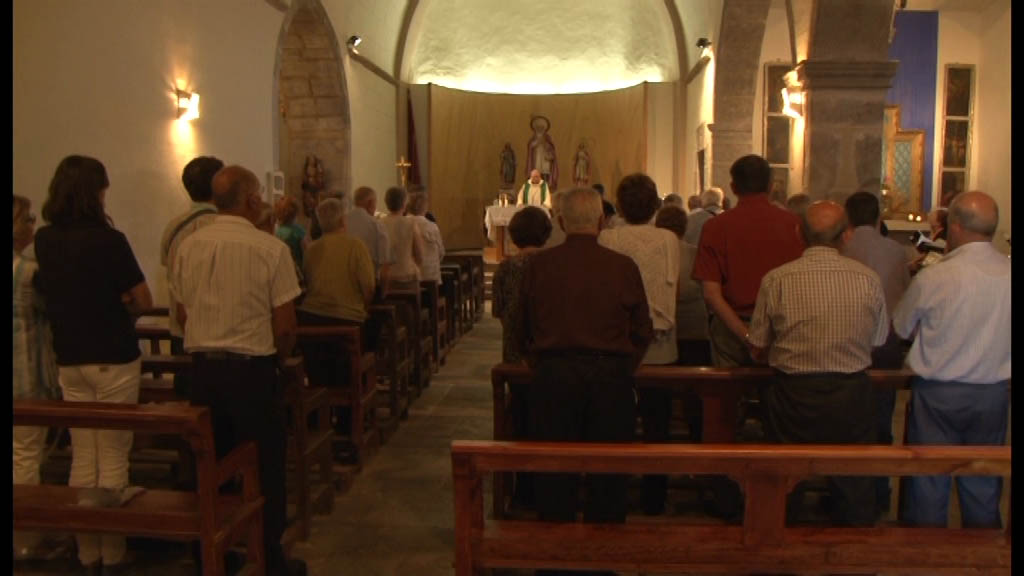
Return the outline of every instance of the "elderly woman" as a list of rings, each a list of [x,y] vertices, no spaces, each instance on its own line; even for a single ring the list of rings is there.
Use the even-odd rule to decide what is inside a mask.
[[[400,187],[392,187],[385,192],[385,203],[389,213],[383,220],[390,243],[394,262],[390,269],[387,291],[419,291],[420,272],[419,267],[423,262],[423,242],[415,220],[404,215],[408,196],[406,190]]]
[[[361,327],[363,350],[374,350],[377,339],[377,327],[368,321],[368,308],[375,290],[374,266],[368,251],[361,241],[346,233],[343,203],[338,198],[327,198],[316,207],[316,216],[322,231],[321,237],[310,243],[305,253],[303,270],[306,283],[306,294],[296,314],[300,325],[348,325]],[[307,373],[312,383],[319,386],[333,386],[346,381],[349,373],[348,357],[339,355],[329,345],[314,344],[303,346]],[[336,427],[347,435],[347,413],[336,414]]]
[[[32,282],[38,267],[32,246],[36,217],[31,212],[31,203],[26,197],[14,195],[13,203],[13,399],[51,399],[59,397],[57,386],[57,368],[52,348],[52,338],[48,322],[44,314],[42,299],[35,292]],[[14,426],[13,431],[13,482],[17,485],[38,485],[40,481],[40,466],[43,460],[47,427]],[[14,536],[15,558],[30,558],[41,539],[38,533],[16,532]]]
[[[277,226],[273,233],[289,247],[293,259],[297,266],[301,268],[303,263],[303,252],[310,242],[310,238],[305,231],[296,221],[298,210],[298,204],[292,196],[285,195],[277,200],[273,208],[273,214],[277,222]]]
[[[650,177],[641,172],[624,177],[617,190],[618,213],[624,218],[625,224],[601,232],[598,241],[603,246],[630,257],[636,263],[642,277],[655,335],[641,363],[650,365],[674,364],[678,356],[676,338],[676,299],[680,267],[679,240],[673,233],[653,226],[651,221],[660,205],[656,185]],[[639,393],[639,407],[643,424],[643,437],[645,442],[667,442],[671,409],[671,395],[665,390],[648,390]],[[660,515],[664,509],[667,485],[667,476],[644,476],[644,505],[646,515]]]
[[[37,284],[47,303],[64,402],[106,402],[134,404],[138,401],[140,378],[140,350],[135,330],[135,315],[152,307],[150,290],[125,235],[114,228],[103,207],[109,182],[105,168],[97,159],[71,155],[60,162],[53,177],[41,215],[48,224],[36,233],[35,248],[38,261]],[[81,429],[71,428],[72,459],[69,486],[102,489],[89,492],[88,500],[118,502],[129,481],[128,458],[133,439],[132,431]],[[126,550],[124,535],[81,534],[77,535],[79,560],[85,565],[109,567],[123,563]]]
[[[407,208],[408,216],[416,225],[419,234],[422,240],[422,261],[419,267],[421,281],[431,281],[437,284],[441,284],[441,275],[440,266],[445,253],[442,236],[437,224],[426,218],[428,206],[428,198],[424,192],[410,194]]]

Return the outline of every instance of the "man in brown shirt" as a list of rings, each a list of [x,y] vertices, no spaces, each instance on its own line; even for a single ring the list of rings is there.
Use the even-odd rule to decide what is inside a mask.
[[[597,237],[603,221],[602,203],[596,190],[579,188],[565,192],[558,218],[567,235],[564,244],[537,253],[527,265],[521,282],[520,303],[521,324],[520,349],[527,352],[527,361],[535,375],[529,394],[528,438],[546,441],[630,442],[634,437],[635,413],[633,374],[654,334],[641,275],[635,263],[628,257],[598,245]],[[573,522],[579,475],[537,474],[535,489],[539,518],[544,521]],[[626,476],[591,476],[583,520],[590,522],[624,522],[626,510]]]

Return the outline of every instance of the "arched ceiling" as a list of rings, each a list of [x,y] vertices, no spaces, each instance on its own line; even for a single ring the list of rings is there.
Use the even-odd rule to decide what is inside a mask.
[[[581,2],[575,0],[420,0],[409,28],[401,73],[403,80],[412,83],[433,83],[457,89],[485,92],[528,94],[577,93],[617,89],[646,81],[667,82],[679,79],[680,66],[676,40],[665,0],[602,0],[598,2]]]

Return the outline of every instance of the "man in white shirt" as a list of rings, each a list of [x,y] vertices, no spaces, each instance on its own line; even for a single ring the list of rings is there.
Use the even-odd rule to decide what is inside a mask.
[[[291,355],[295,342],[296,320],[293,300],[301,293],[289,249],[281,240],[254,227],[262,211],[259,180],[252,172],[240,166],[228,166],[217,172],[212,181],[213,201],[219,212],[213,222],[190,235],[181,245],[172,266],[170,291],[179,302],[177,311],[185,329],[184,347],[193,357],[193,380],[190,403],[211,407],[217,455],[221,458],[243,442],[254,441],[259,449],[260,485],[264,498],[264,541],[268,574],[300,574],[305,572],[300,560],[287,561],[280,543],[286,521],[286,495],[285,486],[286,452],[285,406],[277,369],[280,361]]]
[[[516,205],[533,205],[551,208],[551,198],[552,192],[549,188],[547,182],[543,181],[540,170],[533,169],[531,172],[530,178],[521,188],[518,194]]]
[[[360,187],[355,190],[353,200],[355,207],[346,215],[346,228],[348,233],[363,242],[369,252],[376,271],[377,281],[377,290],[380,295],[386,293],[386,285],[389,275],[390,267],[393,261],[389,238],[383,223],[375,217],[377,204],[376,193],[371,187]]]
[[[900,336],[914,341],[906,362],[914,374],[906,444],[973,445],[1004,445],[1006,438],[1009,402],[1011,315],[1011,260],[993,247],[992,240],[999,221],[998,206],[990,196],[977,191],[959,194],[949,207],[946,257],[918,273],[893,314],[893,327]],[[950,482],[949,476],[909,477],[903,517],[913,524],[947,526]],[[958,476],[957,483],[963,527],[1000,527],[1001,478]]]

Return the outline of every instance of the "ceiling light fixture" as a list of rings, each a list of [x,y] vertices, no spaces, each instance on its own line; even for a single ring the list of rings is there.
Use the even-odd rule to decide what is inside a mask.
[[[347,42],[347,46],[348,50],[355,54],[359,53],[356,48],[362,41],[361,37],[357,35],[354,35],[349,38]]]
[[[176,89],[177,111],[177,118],[182,120],[189,121],[196,119],[200,117],[199,102],[200,97],[198,93],[191,93],[184,90]]]

